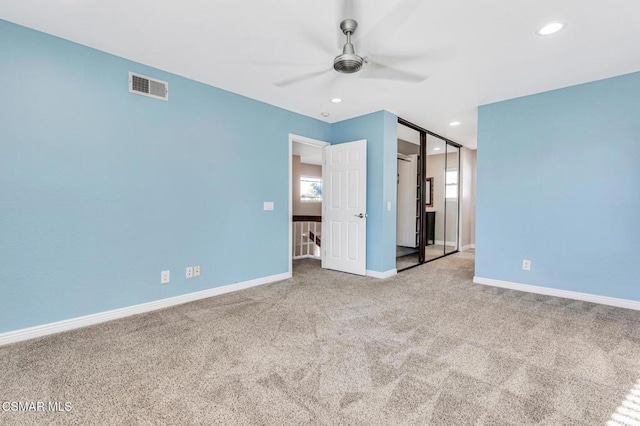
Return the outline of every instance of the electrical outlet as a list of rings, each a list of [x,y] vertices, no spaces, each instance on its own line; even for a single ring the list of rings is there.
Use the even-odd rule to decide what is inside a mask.
[[[529,271],[531,270],[531,260],[523,260],[522,263],[522,270]]]
[[[161,284],[168,284],[170,281],[170,271],[168,270],[161,272]]]
[[[194,266],[193,269],[194,277],[199,277],[200,275],[200,266]]]
[[[192,278],[193,276],[193,267],[187,267],[186,270],[186,278]]]

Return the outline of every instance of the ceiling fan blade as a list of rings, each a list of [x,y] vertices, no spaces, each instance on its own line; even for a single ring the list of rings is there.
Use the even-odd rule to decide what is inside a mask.
[[[308,63],[293,61],[266,60],[260,60],[258,61],[251,61],[251,64],[259,66],[270,67],[312,67],[317,68],[324,65],[318,62],[314,63]]]
[[[401,29],[405,22],[411,17],[414,12],[423,2],[422,0],[402,0],[393,10],[376,24],[361,38],[362,44],[368,51],[375,50],[368,47],[372,46],[377,50],[382,46],[395,34]]]
[[[322,52],[332,58],[338,53],[330,47],[330,40],[327,40],[324,38],[306,31],[300,31],[300,33],[296,36],[299,40],[304,41],[307,45],[311,45],[318,49],[318,52]],[[342,48],[342,45],[339,46]]]
[[[394,66],[407,63],[424,61],[432,58],[426,52],[425,54],[413,55],[370,55],[364,58],[366,62],[370,62],[381,65],[388,66]]]
[[[277,82],[274,83],[275,86],[282,88],[284,88],[295,84],[301,82],[315,78],[332,71],[332,69],[324,69],[324,70],[312,72],[313,73],[308,73],[295,77]]]
[[[340,76],[337,72],[333,72],[328,78],[324,78],[316,85],[315,90],[319,93],[327,93],[332,92],[336,88],[336,84],[340,81]]]
[[[430,63],[447,61],[455,57],[457,53],[457,48],[454,46],[442,46],[421,50],[415,54],[387,55],[380,55],[376,54],[372,55],[368,55],[365,59],[370,60],[387,65],[396,65],[414,62],[423,62],[427,61]]]
[[[376,79],[400,81],[415,83],[421,83],[429,77],[427,76],[402,70],[368,59],[367,59],[365,67],[360,77],[366,79]]]

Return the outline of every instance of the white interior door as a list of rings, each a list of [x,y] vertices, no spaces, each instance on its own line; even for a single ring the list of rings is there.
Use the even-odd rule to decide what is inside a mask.
[[[366,147],[366,140],[340,144],[324,147],[325,152],[323,172],[324,211],[322,216],[323,246],[322,267],[355,274],[366,275],[366,226],[367,222],[366,201],[367,162]]]

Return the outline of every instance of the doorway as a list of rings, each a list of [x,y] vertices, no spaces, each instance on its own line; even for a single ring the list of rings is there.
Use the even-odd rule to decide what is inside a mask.
[[[319,267],[366,276],[366,240],[367,214],[366,210],[367,190],[367,140],[360,140],[335,144],[290,134],[289,142],[289,273],[293,275],[293,260],[311,259],[318,262]],[[323,237],[322,228],[327,231]]]
[[[306,266],[321,268],[322,250],[322,222],[323,200],[323,169],[324,147],[331,145],[327,142],[296,135],[290,134],[289,140],[289,272],[293,274],[293,261],[304,261]]]

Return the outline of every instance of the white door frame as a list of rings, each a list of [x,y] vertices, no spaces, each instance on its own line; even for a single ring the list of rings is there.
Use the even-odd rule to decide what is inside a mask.
[[[292,186],[293,182],[292,161],[293,152],[292,151],[293,143],[296,142],[322,148],[331,144],[328,142],[290,133],[288,136],[288,141],[289,151],[288,155],[289,173],[289,207],[288,212],[289,215],[288,220],[289,226],[288,251],[289,267],[288,272],[290,276],[292,276],[293,266],[293,231],[292,233],[293,223],[292,219],[293,213],[293,199]],[[323,252],[321,249],[321,256],[323,256]]]

